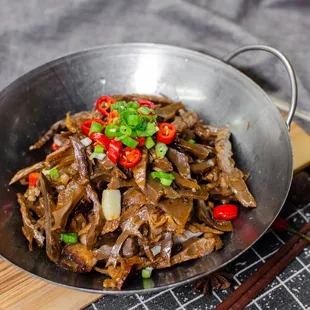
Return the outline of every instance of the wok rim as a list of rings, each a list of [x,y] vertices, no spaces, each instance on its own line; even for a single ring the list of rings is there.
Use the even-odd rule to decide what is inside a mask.
[[[47,69],[51,68],[60,62],[68,60],[72,60],[80,56],[102,50],[128,46],[138,48],[146,48],[153,49],[164,52],[175,51],[184,56],[194,57],[194,60],[207,58],[212,61],[217,62],[228,67],[245,80],[258,90],[270,104],[270,111],[274,116],[277,110],[268,94],[257,84],[250,78],[242,72],[233,66],[213,56],[197,51],[177,46],[165,44],[151,43],[129,42],[131,43],[121,43],[102,45],[84,49],[63,55],[39,66],[25,73],[4,87],[0,92],[0,103],[4,96],[21,83],[42,72]],[[253,242],[233,257],[226,262],[211,270],[176,283],[161,286],[148,289],[128,290],[102,290],[92,289],[74,286],[54,281],[26,270],[14,263],[10,261],[0,253],[0,258],[16,267],[34,277],[65,288],[73,289],[89,293],[97,294],[120,295],[142,294],[159,292],[193,282],[214,272],[232,262],[249,249],[263,236],[270,227],[272,223],[272,221]],[[280,207],[275,217],[276,218],[280,212],[287,198],[293,177],[293,153],[292,144],[288,129],[282,117],[279,115],[282,121],[282,125],[281,131],[285,131],[285,137],[288,143],[289,161],[287,164],[289,168],[290,173],[285,180],[286,182],[286,190]]]

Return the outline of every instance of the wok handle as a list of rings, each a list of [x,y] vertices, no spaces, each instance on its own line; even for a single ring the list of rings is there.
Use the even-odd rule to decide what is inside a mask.
[[[280,59],[285,67],[289,77],[291,89],[291,102],[290,107],[286,121],[285,121],[289,130],[296,109],[297,103],[297,85],[296,76],[291,64],[284,54],[283,54],[278,50],[272,47],[264,45],[246,45],[248,46],[241,47],[232,52],[223,59],[224,62],[228,63],[234,58],[240,54],[244,52],[251,51],[265,51],[270,53],[274,55]]]

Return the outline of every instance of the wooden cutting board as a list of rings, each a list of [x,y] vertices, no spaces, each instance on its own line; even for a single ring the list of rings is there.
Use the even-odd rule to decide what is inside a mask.
[[[66,310],[74,310],[82,308],[101,297],[101,295],[82,292],[65,288],[51,284],[47,282],[31,276],[8,263],[0,259],[0,310],[53,310],[57,309]],[[310,136],[306,133],[296,123],[292,123],[290,134],[292,141],[294,156],[294,172],[298,171],[310,164]]]

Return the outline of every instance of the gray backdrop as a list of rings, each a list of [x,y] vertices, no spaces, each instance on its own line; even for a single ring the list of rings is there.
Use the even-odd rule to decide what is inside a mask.
[[[310,74],[310,13],[310,0],[110,0],[0,0],[0,88],[2,88],[27,71],[62,55],[97,45],[120,42],[153,42],[173,44],[202,51],[220,58],[241,45],[257,43],[269,44],[283,51],[291,61],[298,75],[299,97],[299,107],[309,110]],[[283,99],[289,100],[289,90],[287,77],[281,64],[272,56],[260,52],[247,54],[236,59],[235,63],[254,79],[267,91]],[[309,131],[309,124],[303,123]]]

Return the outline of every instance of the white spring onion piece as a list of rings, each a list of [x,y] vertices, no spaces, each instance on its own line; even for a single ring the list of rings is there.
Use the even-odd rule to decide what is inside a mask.
[[[88,147],[90,144],[91,146],[92,140],[88,137],[85,138],[80,141],[85,147]]]
[[[184,233],[184,235],[187,237],[185,238],[177,236],[174,237],[174,242],[175,244],[182,243],[189,239],[194,237],[198,237],[202,235],[204,233],[202,232],[193,233],[187,230],[185,230]]]
[[[58,136],[54,136],[53,141],[53,142],[59,146],[60,146],[64,143],[58,138],[56,137]]]
[[[106,154],[102,153],[97,153],[93,152],[90,156],[89,158],[92,160],[96,158],[96,159],[101,160],[103,160],[106,156]]]
[[[158,255],[161,251],[161,246],[157,245],[152,248],[151,249],[152,252],[154,256]]]
[[[107,221],[108,220],[113,220],[119,217],[121,213],[121,194],[119,190],[103,190],[102,201],[102,206],[103,214]]]

